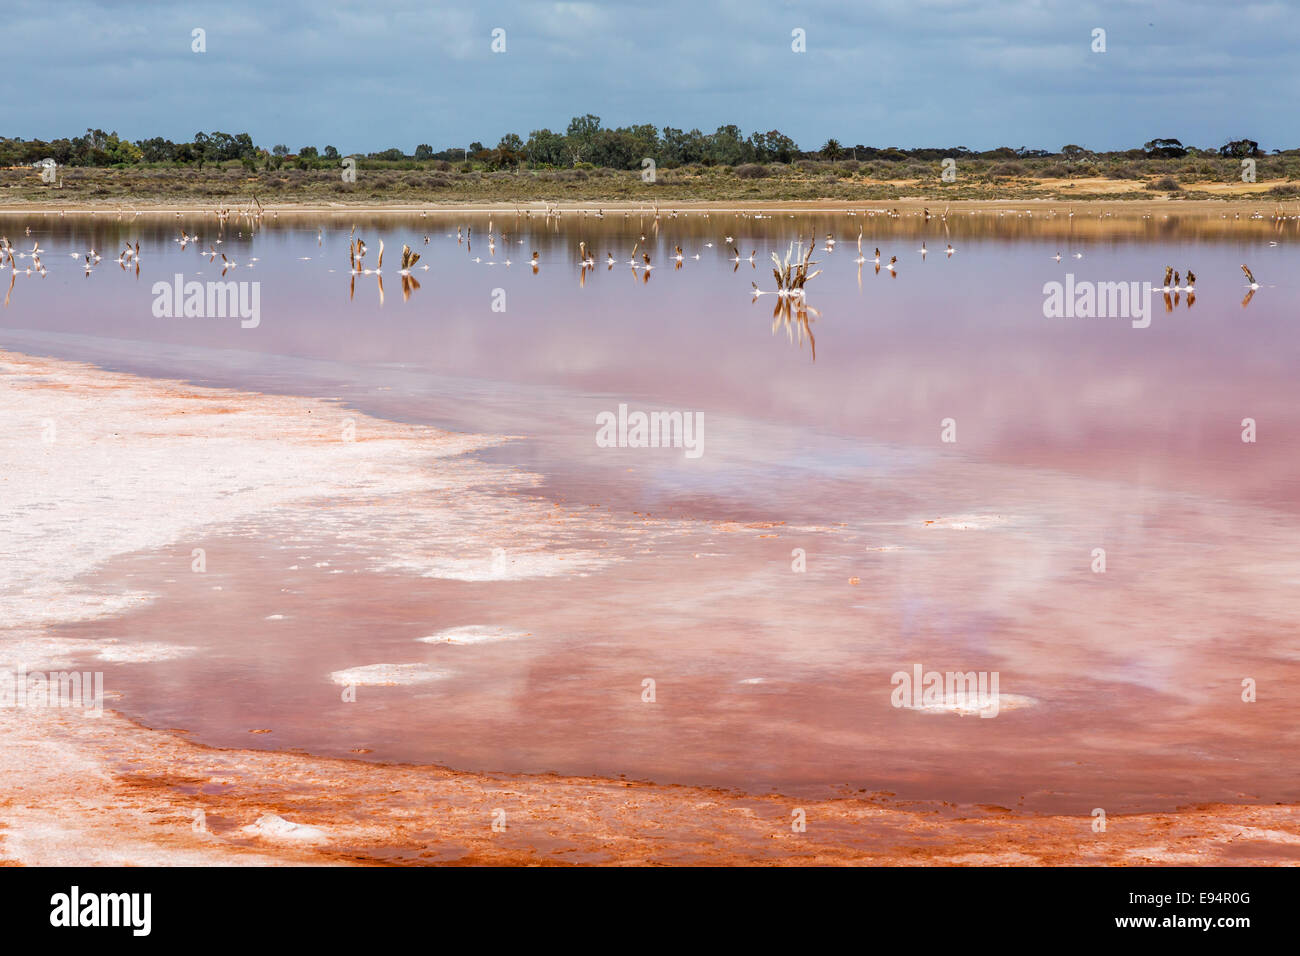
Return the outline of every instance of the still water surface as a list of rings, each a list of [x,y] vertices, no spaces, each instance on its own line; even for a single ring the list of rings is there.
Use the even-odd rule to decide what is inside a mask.
[[[333,396],[369,415],[518,438],[476,457],[538,477],[519,492],[562,508],[597,508],[621,529],[602,542],[615,564],[566,579],[458,580],[370,568],[328,534],[287,516],[214,532],[208,551],[228,554],[199,583],[173,573],[190,550],[126,556],[103,570],[104,581],[154,589],[157,601],[121,620],[68,627],[66,632],[200,645],[200,655],[114,669],[124,713],[223,746],[263,746],[476,769],[584,773],[784,791],[846,789],[1087,813],[1093,806],[1162,807],[1209,799],[1300,800],[1295,770],[1300,554],[1292,533],[1300,506],[1296,223],[1196,215],[1083,217],[1061,207],[938,217],[828,214],[591,216],[300,214],[220,225],[212,216],[2,215],[0,229],[20,252],[38,242],[48,275],[17,275],[0,318],[0,347],[154,376],[277,393]],[[1121,317],[1045,318],[1045,282],[1161,282],[1166,264],[1197,275],[1195,298],[1153,295],[1149,328]],[[892,673],[925,669],[999,672],[1001,693],[1024,703],[990,720],[891,707]],[[155,317],[155,282],[222,280],[212,248],[237,264],[224,279],[259,283],[259,320]],[[596,416],[619,407],[703,413],[705,452],[596,447]],[[347,709],[325,675],[348,666],[429,658],[449,664],[454,680],[371,690]],[[805,309],[782,309],[774,289],[770,255],[817,237]],[[528,638],[462,648],[415,642],[445,628],[479,624],[522,629]],[[371,270],[384,240],[383,280],[349,273],[348,241],[363,236]],[[622,532],[648,515],[658,525],[643,548]],[[422,256],[407,283],[398,273],[403,242]],[[410,528],[369,529],[401,551]],[[1262,688],[1255,704],[1239,700],[1243,677]],[[140,265],[112,261],[139,240]],[[1245,261],[1263,286],[1246,300]],[[657,681],[656,703],[641,701],[643,678]],[[1242,442],[1243,418],[1256,420],[1257,442]],[[580,268],[579,242],[589,245],[596,267]],[[1092,571],[1096,547],[1107,550],[1106,573]],[[83,256],[92,246],[103,258],[86,275]]]

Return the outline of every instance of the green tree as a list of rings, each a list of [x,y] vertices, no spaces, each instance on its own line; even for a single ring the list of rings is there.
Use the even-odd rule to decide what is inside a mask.
[[[752,149],[743,136],[739,127],[734,125],[726,125],[720,127],[707,138],[704,160],[708,165],[736,165],[747,161],[751,156]]]
[[[132,165],[139,162],[143,156],[141,148],[128,140],[120,139],[114,131],[109,137],[106,147],[107,156],[109,164],[125,164]]]
[[[176,145],[169,140],[159,137],[137,142],[141,150],[143,161],[151,163],[173,161],[176,157]]]
[[[662,153],[666,165],[673,166],[704,162],[707,143],[704,135],[698,128],[687,132],[675,128],[665,127],[662,132]]]
[[[750,144],[754,151],[756,159],[765,162],[779,162],[786,163],[791,162],[798,152],[797,144],[789,137],[776,130],[772,130],[765,133],[756,132],[750,136]]]
[[[1154,139],[1143,146],[1147,158],[1182,158],[1188,153],[1179,140],[1171,138],[1163,139]]]
[[[573,117],[566,130],[565,139],[570,161],[575,164],[584,161],[596,135],[601,130],[601,122],[599,117],[589,113],[579,117]]]
[[[502,137],[493,153],[492,168],[502,168],[508,166],[516,166],[524,160],[524,144],[522,140],[517,134],[509,133]]]
[[[546,129],[532,131],[524,150],[527,161],[536,166],[558,166],[564,163],[566,154],[566,138],[562,135]]]
[[[214,131],[210,134],[208,154],[213,161],[225,161],[239,159],[243,152],[244,146],[236,136],[220,131]]]
[[[593,137],[587,149],[585,160],[597,166],[618,169],[627,169],[637,165],[642,157],[636,154],[633,138],[624,130],[600,130]]]
[[[201,131],[196,133],[193,141],[192,148],[193,157],[199,171],[201,171],[205,160],[209,159],[211,155],[210,150],[211,146],[209,137]]]
[[[1226,158],[1236,158],[1257,157],[1261,155],[1258,142],[1248,139],[1242,139],[1228,142],[1219,148],[1219,155]]]

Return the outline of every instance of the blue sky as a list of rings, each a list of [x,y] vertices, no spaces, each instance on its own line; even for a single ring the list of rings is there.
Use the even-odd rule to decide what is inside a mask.
[[[197,131],[250,132],[258,145],[335,145],[345,153],[430,143],[437,150],[545,127],[562,131],[573,114],[596,113],[607,127],[645,122],[710,132],[722,124],[787,133],[808,150],[829,139],[880,146],[1059,147],[1072,141],[1093,149],[1129,148],[1162,136],[1205,147],[1248,136],[1267,149],[1297,146],[1299,18],[1284,3],[1108,2],[910,0],[794,3],[748,0],[581,3],[525,2],[333,2],[109,3],[63,0],[56,4],[24,4],[5,14],[5,74],[10,85],[0,112],[0,135],[48,139],[99,127],[135,139],[156,135],[187,141]],[[192,29],[206,30],[206,53],[191,52]],[[493,28],[505,29],[506,53],[491,52]],[[1106,30],[1106,53],[1092,52],[1093,29]],[[806,31],[806,53],[791,51],[794,29]]]

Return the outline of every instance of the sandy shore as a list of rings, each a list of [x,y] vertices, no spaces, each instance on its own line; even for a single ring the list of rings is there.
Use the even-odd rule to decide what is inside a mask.
[[[1199,806],[1172,812],[1111,816],[1103,833],[1085,816],[1036,816],[1001,807],[899,802],[891,794],[859,792],[815,801],[714,789],[573,776],[473,774],[431,766],[387,766],[283,752],[209,748],[191,743],[183,729],[145,728],[112,711],[112,687],[104,717],[50,708],[0,708],[0,862],[16,864],[303,864],[307,863],[568,864],[1293,864],[1300,860],[1300,814],[1295,806]],[[315,502],[361,502],[433,489],[467,541],[515,528],[511,564],[499,573],[538,576],[580,573],[603,560],[575,544],[525,551],[549,520],[543,506],[522,499],[506,513],[487,508],[475,489],[504,482],[502,471],[460,456],[503,440],[383,422],[326,401],[209,389],[0,352],[0,413],[4,413],[0,569],[0,668],[94,670],[97,661],[156,660],[161,653],[186,653],[183,636],[167,647],[55,636],[59,625],[108,619],[152,598],[152,594],[95,587],[92,572],[117,555],[184,542],[216,524]],[[605,517],[576,518],[575,540],[619,532]],[[468,562],[457,574],[498,573]],[[797,810],[807,819],[806,833],[791,830]]]
[[[1134,199],[1095,199],[1083,189],[1077,198],[1021,198],[950,200],[941,196],[875,200],[845,200],[841,199],[724,201],[666,199],[660,202],[615,200],[563,201],[525,200],[409,203],[405,202],[331,202],[269,201],[262,204],[266,215],[320,214],[325,213],[415,215],[423,212],[512,214],[517,210],[531,210],[535,215],[548,209],[564,212],[651,212],[657,204],[661,214],[676,211],[732,213],[741,212],[785,213],[884,210],[921,210],[928,206],[935,215],[946,208],[950,212],[1066,209],[1081,213],[1108,213],[1138,216],[1151,213],[1224,214],[1259,212],[1268,215],[1281,206],[1294,213],[1297,201],[1272,199],[1259,190],[1253,195],[1224,194],[1223,199],[1168,199],[1135,189]],[[221,207],[237,211],[253,206],[248,197],[231,197],[225,200],[194,204],[144,198],[130,201],[108,200],[98,203],[49,201],[0,203],[0,214],[97,215],[128,213],[206,215]]]
[[[97,720],[47,714],[20,721],[0,716],[0,769],[8,782],[0,807],[0,862],[28,865],[503,864],[964,865],[1294,865],[1300,862],[1300,813],[1292,806],[1203,806],[1170,813],[1110,817],[1105,833],[1094,833],[1087,817],[1022,815],[1005,808],[897,803],[881,793],[817,802],[694,787],[666,787],[609,779],[465,774],[437,767],[383,767],[283,753],[212,749],[190,744],[181,733],[148,730],[111,714]],[[791,831],[797,809],[806,817],[806,832]],[[492,828],[503,809],[505,830]]]

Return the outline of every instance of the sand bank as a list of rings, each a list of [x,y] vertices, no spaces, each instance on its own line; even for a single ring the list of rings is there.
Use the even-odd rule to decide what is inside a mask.
[[[1075,198],[1010,198],[950,200],[940,196],[874,200],[817,199],[809,200],[679,200],[647,201],[561,200],[434,202],[423,203],[359,201],[355,202],[279,201],[263,203],[264,219],[279,215],[364,214],[416,215],[420,213],[478,213],[511,216],[520,209],[544,216],[547,209],[574,213],[603,211],[608,217],[611,213],[644,212],[652,214],[657,205],[662,217],[670,212],[717,213],[757,212],[779,214],[881,210],[916,210],[930,207],[932,214],[989,210],[1074,210],[1076,214],[1105,212],[1137,216],[1154,212],[1196,214],[1270,213],[1281,206],[1294,213],[1297,200],[1258,195],[1226,195],[1221,199],[1170,199],[1135,189],[1133,199],[1093,199],[1085,189]],[[0,215],[21,214],[107,216],[153,214],[205,215],[225,207],[235,212],[250,209],[249,199],[233,196],[226,200],[199,203],[144,199],[127,202],[109,199],[101,203],[48,201],[0,203]]]

